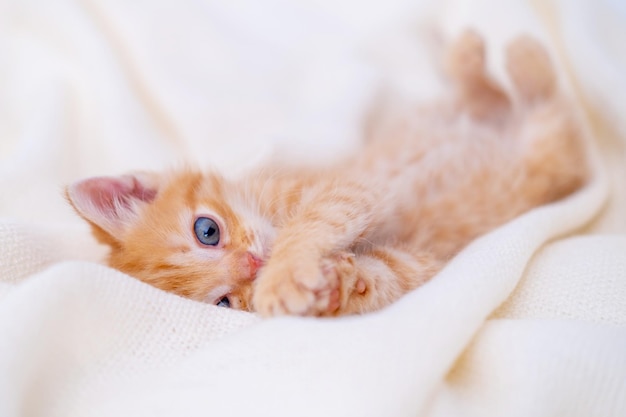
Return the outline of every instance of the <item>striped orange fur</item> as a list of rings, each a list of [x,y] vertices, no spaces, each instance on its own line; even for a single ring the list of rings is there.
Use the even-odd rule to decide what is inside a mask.
[[[507,49],[507,68],[515,91],[511,98],[485,71],[485,52],[481,38],[468,31],[449,49],[445,65],[454,87],[451,97],[421,107],[380,125],[359,152],[330,166],[301,168],[273,163],[257,169],[240,179],[227,179],[214,172],[187,170],[82,180],[68,187],[66,196],[79,214],[92,224],[97,238],[111,247],[109,265],[159,288],[198,300],[254,311],[266,316],[286,314],[322,316],[361,313],[382,308],[434,276],[448,260],[472,240],[532,208],[562,198],[584,185],[588,174],[581,134],[569,103],[561,96],[547,52],[529,37],[519,37]],[[194,232],[194,222],[200,217],[210,218],[219,230],[219,243],[211,246],[201,242]]]

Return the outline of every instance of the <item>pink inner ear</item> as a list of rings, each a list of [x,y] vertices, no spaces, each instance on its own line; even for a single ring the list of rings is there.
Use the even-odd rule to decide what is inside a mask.
[[[129,210],[132,199],[145,202],[150,202],[156,197],[156,190],[145,187],[136,177],[129,175],[117,178],[103,177],[98,177],[86,180],[81,184],[84,192],[91,196],[91,203],[104,210],[114,210],[121,207]]]
[[[83,216],[113,235],[119,233],[126,222],[132,218],[137,207],[133,202],[139,201],[147,203],[153,201],[157,193],[157,188],[146,186],[138,177],[131,175],[117,177],[94,177],[72,184],[68,189],[68,195],[74,206]]]

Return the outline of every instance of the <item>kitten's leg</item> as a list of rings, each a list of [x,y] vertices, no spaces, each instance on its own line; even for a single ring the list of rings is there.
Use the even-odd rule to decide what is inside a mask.
[[[556,93],[557,87],[557,80],[556,75],[548,54],[544,47],[536,40],[528,36],[520,36],[512,41],[507,50],[506,63],[506,67],[510,77],[520,97],[524,102],[532,104],[544,100],[549,99]]]
[[[539,42],[527,36],[521,36],[508,45],[506,66],[520,99],[523,112],[519,144],[523,157],[522,161],[527,178],[523,190],[536,204],[544,204],[566,196],[583,185],[589,173],[584,144],[581,135],[582,131],[571,110],[571,105],[558,94],[558,83],[556,73],[546,50]]]
[[[502,89],[489,75],[486,71],[486,56],[484,43],[482,39],[476,32],[469,30],[463,33],[456,41],[451,44],[447,52],[444,65],[447,73],[456,86],[457,104],[474,118],[480,120],[499,120],[510,108],[510,103],[506,94]]]
[[[315,188],[308,190],[298,210],[281,229],[275,240],[270,257],[255,283],[253,302],[254,309],[264,315],[294,314],[299,315],[318,315],[327,311],[331,302],[330,297],[337,285],[322,269],[323,259],[332,254],[351,247],[357,239],[376,229],[378,222],[384,221],[387,215],[381,187],[374,187],[366,182],[350,181],[344,178],[339,181],[330,181],[317,184]]]
[[[349,314],[357,314],[378,310],[395,301],[403,295],[425,283],[439,271],[444,263],[436,259],[428,253],[412,253],[405,249],[387,246],[371,248],[366,252],[355,255],[350,252],[341,251],[324,259],[322,269],[332,280],[337,282],[337,288],[333,294],[328,310],[320,314],[335,316]]]

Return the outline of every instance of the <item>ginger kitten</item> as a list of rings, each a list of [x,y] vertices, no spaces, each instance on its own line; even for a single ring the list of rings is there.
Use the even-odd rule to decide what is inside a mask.
[[[111,247],[109,265],[166,291],[226,307],[256,311],[266,316],[286,314],[326,316],[367,312],[381,308],[433,277],[441,267],[470,241],[534,207],[560,199],[582,186],[588,175],[581,135],[567,102],[559,94],[555,74],[545,50],[531,38],[519,37],[508,47],[506,64],[516,95],[510,98],[485,72],[484,43],[474,32],[467,32],[449,49],[446,64],[454,89],[451,99],[426,106],[371,140],[356,154],[332,166],[313,168],[268,165],[234,181],[215,173],[190,170],[91,178],[69,185],[66,196],[78,213],[92,225],[97,239]]]

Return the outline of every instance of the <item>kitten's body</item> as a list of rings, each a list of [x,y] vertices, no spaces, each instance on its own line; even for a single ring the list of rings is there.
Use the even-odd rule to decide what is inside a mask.
[[[411,118],[371,140],[357,155],[323,168],[265,167],[233,182],[213,173],[181,171],[168,174],[88,179],[70,187],[67,194],[77,211],[93,224],[99,238],[112,247],[110,265],[168,291],[215,304],[227,294],[232,307],[272,314],[334,315],[370,311],[383,307],[433,276],[450,258],[476,237],[534,207],[559,199],[582,186],[587,174],[579,131],[566,103],[557,95],[555,79],[546,54],[532,39],[520,38],[509,49],[508,68],[519,97],[514,104],[484,72],[482,42],[469,32],[450,50],[449,71],[457,86],[454,99],[416,111]],[[222,234],[216,247],[206,247],[194,235],[194,220],[203,215],[215,220]]]

